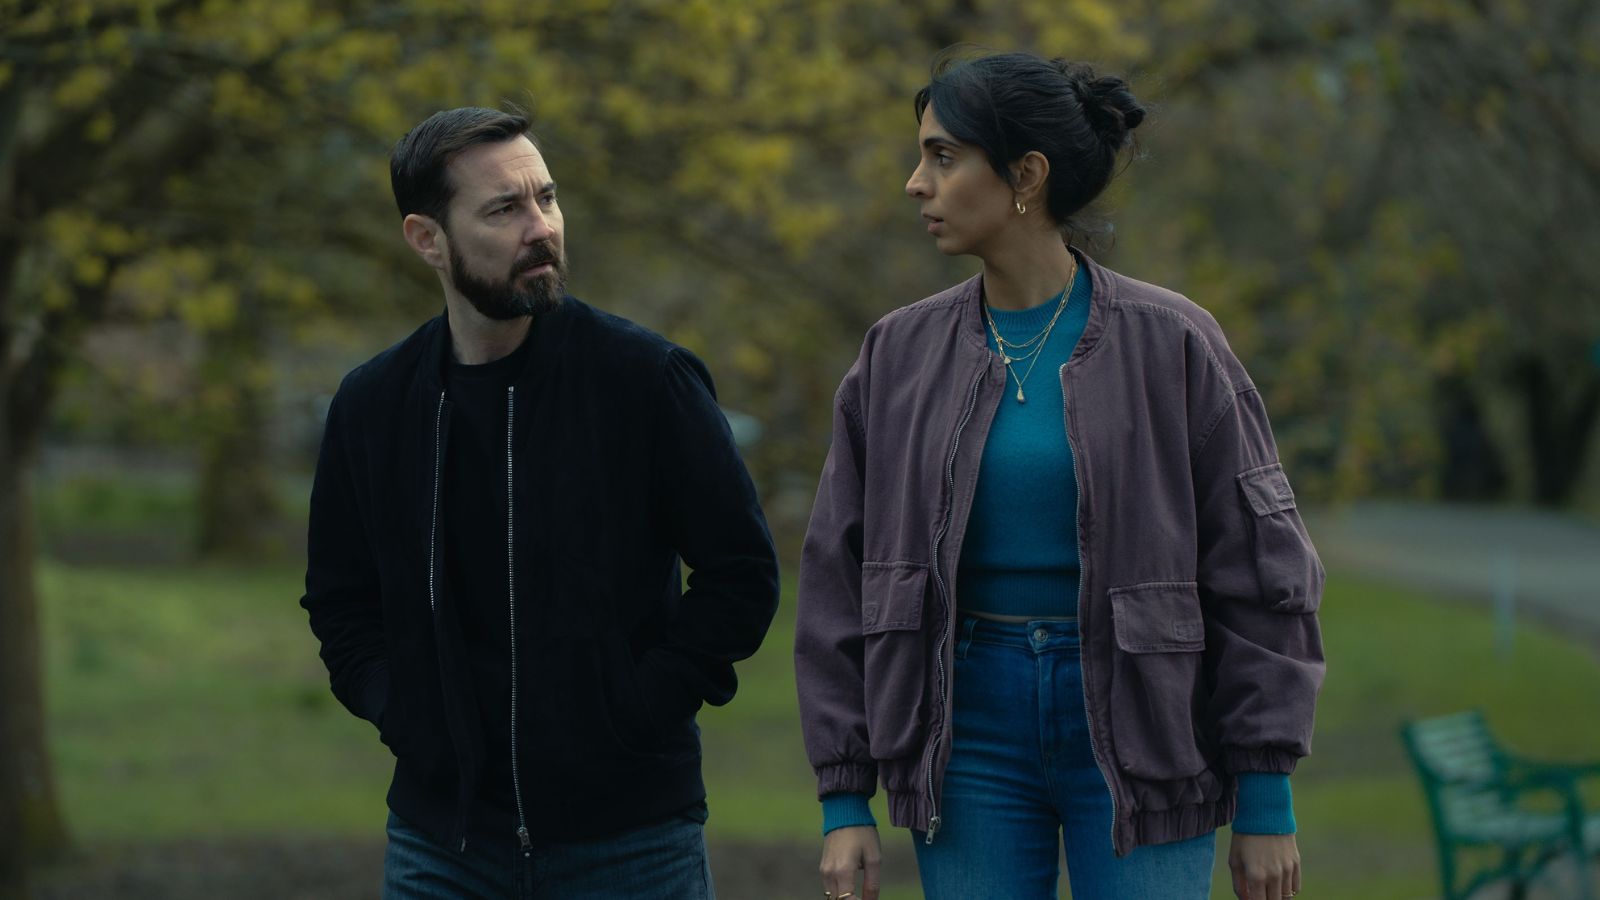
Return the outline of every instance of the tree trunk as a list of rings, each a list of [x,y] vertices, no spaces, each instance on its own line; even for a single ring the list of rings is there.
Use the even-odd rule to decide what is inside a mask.
[[[0,837],[0,898],[26,897],[25,868],[29,863],[58,856],[67,847],[67,836],[59,810],[47,746],[40,647],[39,615],[34,580],[31,497],[28,476],[32,460],[17,452],[15,433],[0,437]]]
[[[62,319],[62,312],[48,313],[30,327],[19,327],[14,312],[17,244],[0,240],[0,311],[0,897],[24,896],[23,877],[26,865],[62,856],[69,842],[56,791],[46,735],[40,620],[35,583],[31,475],[67,345],[75,345],[84,323],[98,317],[108,299],[109,278],[94,286],[77,286],[74,301],[83,318],[76,323]],[[121,261],[108,260],[108,275]]]
[[[1489,434],[1481,402],[1472,385],[1464,378],[1452,376],[1443,379],[1436,385],[1434,409],[1445,454],[1441,476],[1441,492],[1444,499],[1458,501],[1494,501],[1502,498],[1508,484],[1508,472],[1502,455]]]
[[[0,94],[0,108],[8,114],[0,136],[0,210],[6,213],[0,229],[0,900],[20,900],[29,896],[25,875],[30,862],[55,856],[66,848],[67,836],[57,801],[46,740],[37,598],[34,589],[33,513],[29,479],[38,444],[44,391],[34,390],[28,354],[14,312],[15,275],[21,252],[20,227],[13,216],[14,174],[9,164],[13,133],[8,122],[18,103],[19,88]]]
[[[1522,396],[1534,472],[1533,498],[1539,505],[1560,506],[1569,502],[1583,472],[1600,407],[1600,374],[1574,366],[1564,366],[1560,378],[1554,374],[1547,357],[1525,357],[1512,368],[1514,381]]]

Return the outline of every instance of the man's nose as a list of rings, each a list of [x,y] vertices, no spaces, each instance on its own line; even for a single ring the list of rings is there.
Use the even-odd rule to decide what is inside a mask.
[[[547,240],[555,236],[555,230],[549,219],[542,210],[535,207],[532,212],[527,228],[525,229],[524,240],[525,244],[532,244]]]

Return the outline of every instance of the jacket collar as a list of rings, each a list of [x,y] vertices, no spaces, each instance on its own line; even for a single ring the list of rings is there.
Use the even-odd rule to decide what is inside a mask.
[[[523,369],[516,375],[515,382],[520,385],[537,378],[554,365],[576,319],[588,313],[590,308],[571,295],[565,295],[558,309],[538,316],[532,323],[527,339],[531,344]],[[445,374],[452,359],[448,313],[442,312],[426,324],[425,344],[419,374],[422,387],[433,395],[444,390]]]

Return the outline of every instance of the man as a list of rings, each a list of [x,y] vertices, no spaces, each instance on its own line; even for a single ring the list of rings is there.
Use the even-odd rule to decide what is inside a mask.
[[[446,312],[348,375],[331,404],[312,494],[305,606],[337,699],[374,725],[395,756],[385,871],[385,897],[544,897],[712,898],[701,831],[706,814],[695,713],[702,703],[725,704],[736,690],[733,664],[755,652],[775,611],[778,589],[775,548],[702,362],[657,335],[565,295],[567,260],[555,183],[523,117],[477,107],[438,112],[401,139],[390,158],[392,183],[407,243],[440,277]],[[679,557],[693,570],[683,591]]]

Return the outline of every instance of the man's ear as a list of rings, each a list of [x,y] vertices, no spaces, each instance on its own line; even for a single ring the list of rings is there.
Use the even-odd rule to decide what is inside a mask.
[[[1029,207],[1038,206],[1042,208],[1045,202],[1045,195],[1050,168],[1048,159],[1037,150],[1029,152],[1010,166],[1012,177],[1012,189],[1017,198]]]
[[[439,223],[430,216],[414,213],[405,216],[402,225],[403,234],[407,243],[427,265],[433,268],[441,270],[445,268],[448,251],[448,239]]]

